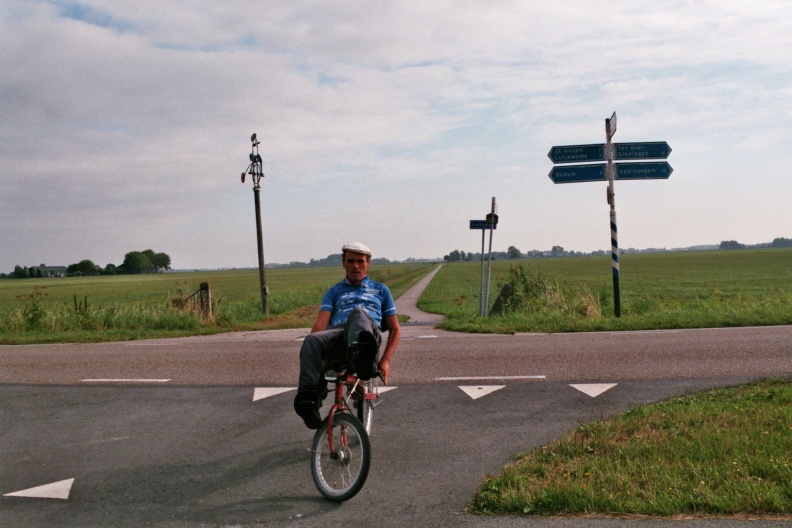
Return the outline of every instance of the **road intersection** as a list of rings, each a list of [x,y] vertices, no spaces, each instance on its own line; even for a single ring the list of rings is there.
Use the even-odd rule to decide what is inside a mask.
[[[369,480],[359,495],[341,506],[321,499],[310,478],[308,450],[312,436],[291,409],[299,344],[307,329],[239,333],[181,339],[80,345],[0,346],[0,526],[336,526],[345,524],[391,526],[587,526],[692,527],[781,526],[770,521],[710,520],[678,521],[597,519],[485,518],[466,515],[463,510],[481,480],[496,473],[518,453],[544,445],[584,423],[673,396],[770,377],[792,377],[792,327],[778,327],[579,334],[465,335],[437,330],[431,317],[414,312],[403,331],[392,382],[376,410],[372,435],[373,459]]]

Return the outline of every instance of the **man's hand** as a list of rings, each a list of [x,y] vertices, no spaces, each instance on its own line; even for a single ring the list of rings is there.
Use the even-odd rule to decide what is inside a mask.
[[[390,359],[383,359],[378,363],[378,368],[381,374],[383,380],[386,385],[388,384],[390,372]]]
[[[388,330],[388,337],[384,352],[378,364],[385,385],[389,382],[390,372],[390,364],[400,340],[400,327],[397,315],[391,315],[385,318],[385,326]]]

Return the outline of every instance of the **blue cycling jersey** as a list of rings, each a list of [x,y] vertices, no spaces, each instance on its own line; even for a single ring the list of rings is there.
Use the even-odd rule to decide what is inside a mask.
[[[358,306],[363,307],[379,327],[383,318],[397,314],[394,300],[388,287],[382,283],[372,280],[367,275],[358,286],[352,285],[345,279],[328,289],[322,300],[320,311],[330,311],[331,315],[329,326],[336,326],[345,323],[353,309]]]

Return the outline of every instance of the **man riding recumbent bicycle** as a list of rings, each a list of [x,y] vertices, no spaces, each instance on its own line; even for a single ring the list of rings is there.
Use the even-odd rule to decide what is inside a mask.
[[[300,370],[298,392],[294,402],[295,410],[309,429],[316,429],[312,449],[312,475],[319,491],[328,499],[339,501],[348,500],[360,490],[366,478],[370,462],[370,446],[368,436],[374,404],[377,397],[377,376],[387,384],[390,376],[390,364],[399,341],[400,331],[394,300],[387,286],[367,277],[372,251],[361,243],[351,243],[342,247],[345,279],[327,290],[323,298],[317,318],[300,351]],[[328,383],[333,384],[334,401],[326,418],[322,420],[319,409],[328,389]],[[388,332],[385,349],[380,359],[378,353],[381,340],[381,329]],[[354,407],[357,418],[351,413]]]

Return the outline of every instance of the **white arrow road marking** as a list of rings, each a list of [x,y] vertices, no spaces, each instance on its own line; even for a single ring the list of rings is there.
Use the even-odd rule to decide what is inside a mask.
[[[474,400],[490,394],[505,387],[505,385],[491,385],[489,386],[459,386],[459,388]]]
[[[382,394],[387,392],[399,388],[395,386],[384,386],[382,387],[378,387],[378,390],[379,394]]]
[[[588,395],[593,398],[598,396],[617,385],[615,382],[611,384],[571,384],[570,386]]]
[[[3,496],[10,496],[34,498],[68,499],[72,485],[75,479],[69,479],[40,486],[16,492],[6,494]]]
[[[253,401],[255,401],[263,399],[283,393],[297,389],[292,387],[287,388],[279,387],[272,387],[264,388],[255,388],[254,390]]]

